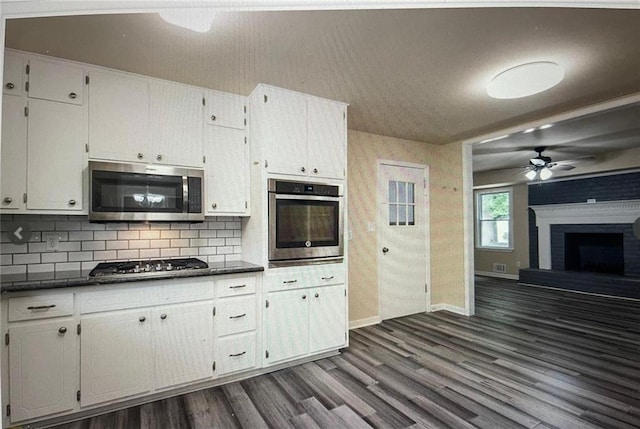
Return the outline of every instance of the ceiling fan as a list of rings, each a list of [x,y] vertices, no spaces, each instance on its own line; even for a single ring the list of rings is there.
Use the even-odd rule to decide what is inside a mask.
[[[570,161],[552,162],[552,158],[541,154],[546,150],[545,146],[539,146],[534,148],[534,151],[539,155],[529,160],[529,165],[524,167],[526,172],[525,175],[529,180],[534,180],[537,176],[541,180],[547,180],[553,175],[552,168],[555,170],[562,170],[566,171],[574,169],[576,167]]]

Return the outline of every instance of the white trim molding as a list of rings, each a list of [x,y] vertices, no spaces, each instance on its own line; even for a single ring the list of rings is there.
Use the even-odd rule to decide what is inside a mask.
[[[628,200],[626,201],[562,204],[531,206],[529,207],[535,211],[538,230],[539,268],[544,269],[551,269],[551,225],[566,224],[633,224],[640,216],[640,200]]]
[[[368,326],[375,325],[381,323],[381,319],[379,315],[367,318],[349,321],[349,330],[355,329]]]
[[[504,279],[519,280],[519,275],[513,274],[500,273],[485,271],[477,271],[476,269],[475,274],[476,275],[487,277],[502,278]]]
[[[435,304],[431,306],[431,310],[435,312],[436,311],[448,311],[457,314],[465,316],[469,316],[469,315],[465,308],[448,304]]]

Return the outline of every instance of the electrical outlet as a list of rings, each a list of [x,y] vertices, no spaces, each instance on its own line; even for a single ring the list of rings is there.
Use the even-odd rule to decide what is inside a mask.
[[[43,234],[43,239],[45,243],[45,250],[48,251],[57,251],[59,248],[59,242],[60,238],[59,235],[54,233],[55,234]]]
[[[516,267],[519,268],[521,267],[521,265],[520,261],[517,261],[516,263]]]

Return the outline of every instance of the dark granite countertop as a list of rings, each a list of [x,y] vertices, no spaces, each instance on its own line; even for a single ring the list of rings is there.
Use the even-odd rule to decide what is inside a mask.
[[[0,293],[45,289],[124,283],[134,282],[178,278],[244,273],[264,271],[264,267],[243,261],[231,261],[233,262],[215,263],[209,264],[209,269],[175,271],[167,271],[148,273],[131,274],[126,276],[108,277],[88,277],[89,270],[79,271],[49,272],[37,273],[4,275],[0,276]]]

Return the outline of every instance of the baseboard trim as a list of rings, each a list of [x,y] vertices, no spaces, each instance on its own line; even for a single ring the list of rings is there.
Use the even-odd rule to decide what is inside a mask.
[[[466,316],[468,315],[465,309],[466,308],[451,305],[449,304],[433,304],[435,305],[431,305],[431,310],[432,312],[445,310],[454,313]]]
[[[519,275],[492,272],[480,271],[475,270],[474,274],[477,275],[488,277],[505,278],[503,279],[519,280]]]
[[[350,321],[349,324],[349,329],[355,329],[363,327],[377,324],[381,323],[381,319],[380,316],[374,316],[372,317]]]

